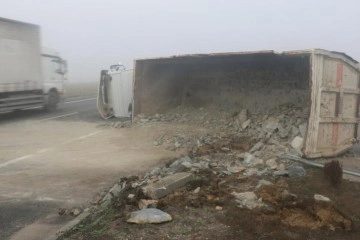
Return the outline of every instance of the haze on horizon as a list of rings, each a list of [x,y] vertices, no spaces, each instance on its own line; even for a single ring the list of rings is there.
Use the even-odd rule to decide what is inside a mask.
[[[360,17],[360,2],[353,0],[336,1],[332,0],[311,0],[295,1],[283,0],[263,1],[257,0],[252,1],[234,0],[221,1],[215,0],[199,0],[195,1],[133,0],[129,1],[117,0],[68,0],[54,1],[32,0],[1,0],[0,17],[41,25],[43,46],[57,49],[69,63],[69,82],[98,81],[101,69],[107,69],[113,63],[121,62],[130,69],[134,59],[182,54],[266,50],[278,51],[317,48],[345,52],[356,60],[360,60],[360,35],[358,28]]]

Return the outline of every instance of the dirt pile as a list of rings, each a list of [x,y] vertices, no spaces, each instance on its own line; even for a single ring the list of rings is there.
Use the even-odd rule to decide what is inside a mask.
[[[308,115],[308,108],[291,104],[285,104],[269,110],[267,112],[251,113],[246,109],[230,111],[223,111],[216,109],[206,108],[195,109],[191,108],[179,107],[165,114],[157,114],[153,116],[145,116],[141,115],[135,118],[134,123],[138,125],[151,124],[158,122],[170,122],[202,127],[211,129],[217,133],[209,135],[205,135],[198,138],[190,138],[185,135],[179,134],[175,136],[164,135],[159,137],[154,143],[156,146],[163,145],[167,146],[169,150],[175,151],[180,148],[188,148],[210,144],[215,140],[225,136],[235,139],[246,139],[252,145],[257,143],[251,152],[260,155],[268,155],[267,152],[275,152],[277,156],[287,153],[301,155],[301,150],[306,131]],[[243,152],[251,150],[250,146],[237,146],[234,141],[231,146],[222,146],[231,150],[238,150],[239,147]],[[264,150],[263,154],[260,150]]]

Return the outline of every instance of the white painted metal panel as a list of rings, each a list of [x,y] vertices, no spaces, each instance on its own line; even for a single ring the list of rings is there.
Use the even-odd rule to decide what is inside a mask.
[[[0,92],[8,92],[32,90],[40,90],[43,88],[43,84],[41,71],[40,42],[40,31],[39,26],[0,18]]]
[[[110,82],[110,90],[112,106],[113,111],[115,117],[130,117],[131,113],[129,110],[129,106],[132,102],[133,92],[132,94],[133,82],[133,70],[128,70],[124,71],[116,72],[110,74],[112,80]]]

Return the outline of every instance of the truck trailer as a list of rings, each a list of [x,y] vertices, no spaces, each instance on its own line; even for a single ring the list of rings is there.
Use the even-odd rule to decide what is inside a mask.
[[[55,50],[41,47],[40,28],[38,25],[31,24],[3,18],[0,18],[0,112],[7,112],[11,111],[37,107],[42,107],[47,110],[54,110],[63,98],[64,94],[64,86],[67,79],[67,64]]]

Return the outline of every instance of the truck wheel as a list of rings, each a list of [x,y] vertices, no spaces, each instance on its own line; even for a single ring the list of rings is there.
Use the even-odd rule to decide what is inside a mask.
[[[58,94],[54,91],[50,91],[48,95],[48,101],[45,106],[45,111],[52,111],[56,110],[58,102]]]

